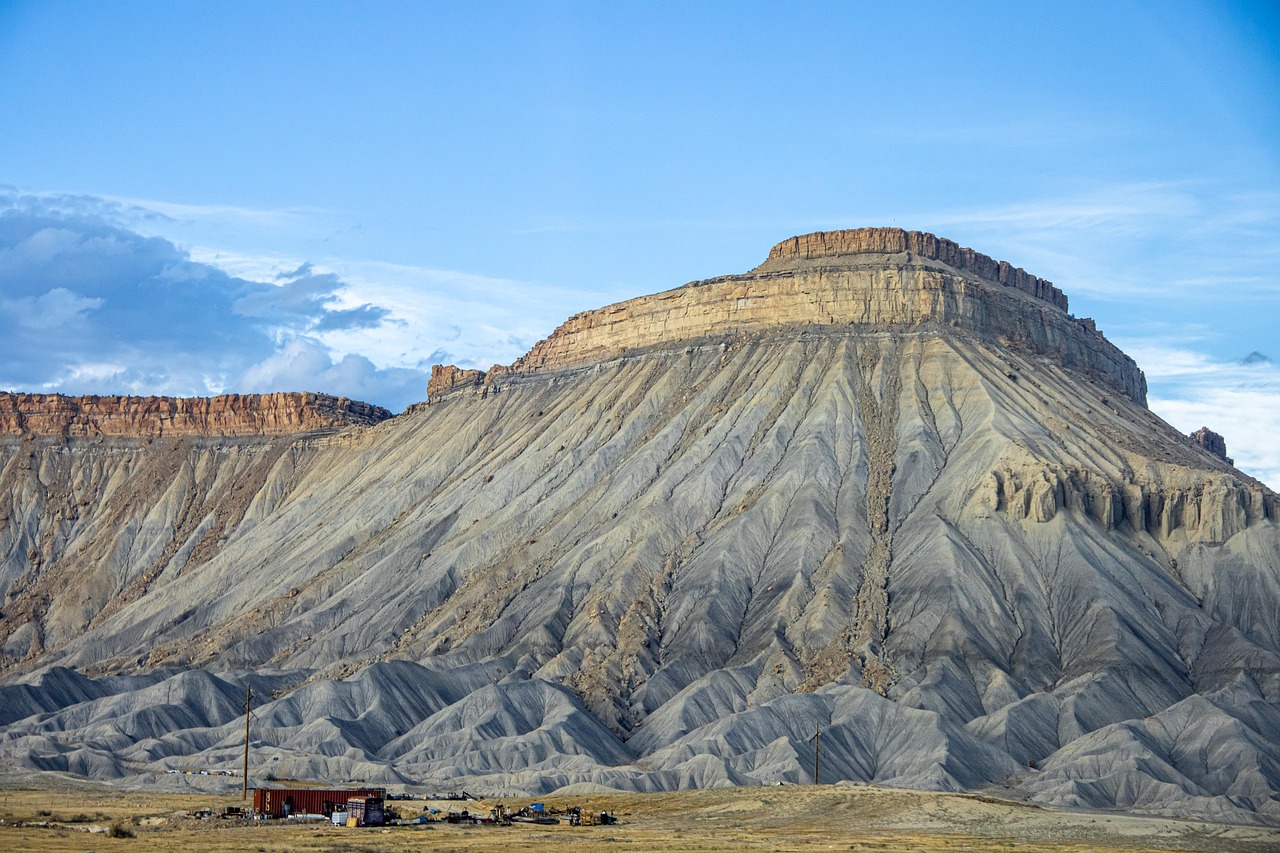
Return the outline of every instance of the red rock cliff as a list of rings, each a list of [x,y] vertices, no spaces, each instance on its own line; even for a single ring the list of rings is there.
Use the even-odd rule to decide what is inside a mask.
[[[460,386],[482,384],[486,372],[480,370],[464,369],[451,365],[433,365],[428,383],[428,398],[441,394]]]
[[[206,398],[141,397],[129,396],[69,396],[50,394],[0,393],[0,435],[61,435],[67,437],[197,435],[222,436],[287,435],[371,425],[392,417],[389,410],[345,398],[313,393],[280,393],[256,395],[224,395]]]

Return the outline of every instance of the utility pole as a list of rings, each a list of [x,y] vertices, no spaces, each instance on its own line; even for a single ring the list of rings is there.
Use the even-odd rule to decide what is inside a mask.
[[[250,706],[252,695],[251,686],[247,684],[246,689],[245,712],[245,735],[244,756],[242,778],[242,800],[247,800],[247,791],[249,744]]]
[[[814,765],[813,780],[815,785],[819,784],[820,736],[820,723],[815,724],[815,734],[814,738],[815,748]]]

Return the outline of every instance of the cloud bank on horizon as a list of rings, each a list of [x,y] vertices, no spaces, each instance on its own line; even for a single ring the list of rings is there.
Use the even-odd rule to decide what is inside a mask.
[[[145,236],[120,224],[119,207],[104,200],[82,197],[44,197],[0,193],[0,388],[35,392],[192,395],[289,390],[314,390],[402,405],[423,395],[424,373],[420,367],[378,366],[356,351],[337,356],[322,341],[326,335],[357,336],[393,322],[388,309],[368,303],[347,306],[343,298],[348,286],[338,277],[303,265],[267,283],[230,275],[215,265],[192,260],[188,253],[163,237]]]
[[[166,224],[172,220],[158,209],[85,195],[35,194],[0,188],[0,389],[43,393],[195,396],[283,391],[320,391],[367,401],[398,411],[424,398],[430,364],[444,362],[487,369],[497,358],[511,361],[529,348],[554,314],[546,299],[521,283],[467,274],[377,263],[346,264],[356,279],[304,262],[280,258],[227,258],[215,252],[186,249],[167,238],[139,230],[139,223]],[[482,304],[489,316],[472,325],[465,341],[451,317],[475,315]]]
[[[1205,425],[1226,438],[1228,455],[1233,458],[1236,467],[1275,488],[1280,485],[1280,442],[1276,441],[1280,424],[1280,369],[1267,354],[1253,351],[1234,361],[1222,362],[1188,347],[1156,341],[1138,339],[1120,342],[1120,346],[1145,369],[1149,384],[1148,407],[1185,434]]]

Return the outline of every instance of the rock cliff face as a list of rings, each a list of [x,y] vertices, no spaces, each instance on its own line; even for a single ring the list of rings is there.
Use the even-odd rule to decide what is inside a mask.
[[[865,228],[832,232],[817,232],[792,238],[779,243],[771,250],[767,259],[756,271],[784,270],[793,268],[797,261],[819,261],[851,255],[914,255],[917,261],[937,261],[955,271],[970,273],[981,280],[1015,288],[1035,297],[1049,302],[1064,311],[1068,309],[1067,296],[1049,282],[1032,275],[1003,261],[996,261],[987,256],[931,234],[891,228]]]
[[[511,366],[496,366],[482,376],[468,371],[464,382],[454,368],[442,368],[428,392],[434,398],[460,385],[492,385],[517,376],[607,360],[632,351],[659,348],[710,338],[846,328],[934,326],[971,334],[1055,358],[1064,364],[1095,375],[1138,403],[1145,404],[1146,382],[1136,364],[1098,333],[1092,321],[1067,315],[1067,298],[1047,281],[931,234],[881,228],[811,233],[775,245],[764,263],[744,275],[717,278],[575,315]]]
[[[432,371],[432,401],[377,427],[317,435],[12,436],[0,441],[0,757],[10,765],[150,783],[168,766],[236,767],[241,755],[243,681],[262,696],[252,772],[513,794],[589,784],[637,790],[810,781],[813,729],[822,726],[825,778],[953,790],[1003,784],[1038,802],[1280,824],[1280,498],[1156,417],[1143,403],[1141,374],[1044,282],[928,236],[880,230],[814,235],[782,243],[759,269],[579,315],[509,369]]]
[[[1226,446],[1224,438],[1206,427],[1202,427],[1190,436],[1193,443],[1230,464],[1234,464],[1234,460],[1226,455]]]
[[[358,401],[317,393],[278,393],[259,395],[225,395],[208,398],[69,396],[44,394],[0,393],[0,435],[58,435],[66,437],[133,436],[141,437],[286,435],[371,425],[392,417],[390,411]]]
[[[433,365],[427,389],[428,397],[437,397],[458,387],[481,385],[486,375],[484,371],[469,369],[462,369],[452,365]]]

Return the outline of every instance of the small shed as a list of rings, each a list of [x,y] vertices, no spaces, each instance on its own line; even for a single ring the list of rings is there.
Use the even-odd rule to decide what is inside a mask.
[[[384,824],[384,804],[382,796],[361,796],[350,798],[347,802],[347,808],[349,817],[356,820],[358,826],[380,826]]]

